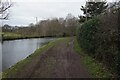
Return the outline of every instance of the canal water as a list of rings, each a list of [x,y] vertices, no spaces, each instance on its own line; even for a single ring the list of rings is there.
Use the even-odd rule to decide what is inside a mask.
[[[0,54],[0,56],[3,56],[1,57],[0,58],[2,61],[1,60],[0,64],[2,64],[2,70],[0,68],[0,71],[3,71],[8,68],[9,68],[16,63],[21,60],[25,58],[31,54],[37,49],[39,48],[46,43],[55,39],[51,38],[37,38],[35,39],[23,39],[19,40],[5,41],[1,43],[0,43],[2,54]]]

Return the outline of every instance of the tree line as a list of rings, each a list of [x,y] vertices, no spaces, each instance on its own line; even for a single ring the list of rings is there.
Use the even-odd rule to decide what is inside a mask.
[[[5,24],[2,28],[3,32],[10,32],[23,35],[26,36],[34,37],[32,36],[38,37],[42,37],[40,36],[47,37],[55,37],[74,36],[76,32],[76,28],[78,25],[78,18],[74,17],[73,15],[69,13],[64,20],[64,18],[55,18],[44,20],[42,20],[38,22],[35,24],[32,23],[25,27],[23,26],[24,27],[15,26],[13,27],[9,25]]]

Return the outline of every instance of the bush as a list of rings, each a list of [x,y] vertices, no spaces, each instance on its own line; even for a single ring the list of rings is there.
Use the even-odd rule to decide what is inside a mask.
[[[119,41],[118,36],[119,38],[118,31],[118,25],[119,27],[118,20],[118,15],[120,15],[116,12],[117,13],[109,13],[102,15],[101,15],[96,18],[94,18],[84,23],[78,28],[77,35],[77,39],[80,46],[85,52],[86,50],[88,54],[96,59],[101,62],[105,64],[107,68],[108,68],[114,71],[120,76],[120,55],[118,47],[119,46],[118,43],[118,39]]]
[[[78,41],[81,47],[82,48],[86,51],[93,53],[92,54],[92,56],[95,52],[95,47],[96,49],[95,44],[95,34],[97,30],[98,22],[99,22],[97,18],[96,19],[92,19],[87,22],[86,22],[83,24],[81,26],[78,31]]]

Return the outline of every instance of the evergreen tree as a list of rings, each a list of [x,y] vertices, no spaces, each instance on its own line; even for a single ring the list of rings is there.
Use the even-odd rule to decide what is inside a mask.
[[[84,16],[79,16],[80,20],[81,18],[80,22],[84,22],[86,17],[88,18],[86,19],[89,19],[100,14],[105,11],[108,5],[106,4],[107,2],[106,1],[96,2],[96,0],[93,1],[89,2],[91,1],[86,2],[86,5],[85,6],[81,6],[81,10],[83,11]]]

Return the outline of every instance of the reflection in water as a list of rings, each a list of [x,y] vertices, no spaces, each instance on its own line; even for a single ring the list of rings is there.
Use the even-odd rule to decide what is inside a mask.
[[[45,43],[54,39],[49,38],[39,38],[37,39],[24,39],[18,40],[8,41],[4,41],[2,45],[2,49],[3,51],[1,57],[2,55],[2,66],[3,70],[4,70],[12,66],[12,65],[25,58],[32,53],[37,49],[42,46],[42,43]]]

